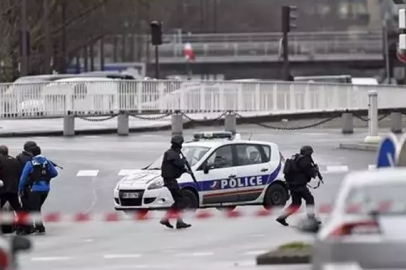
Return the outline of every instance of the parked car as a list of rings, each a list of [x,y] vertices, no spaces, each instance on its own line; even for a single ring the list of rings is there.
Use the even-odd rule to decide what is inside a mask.
[[[344,180],[339,191],[330,216],[326,223],[321,227],[316,220],[306,220],[298,227],[304,232],[315,233],[312,261],[314,270],[321,270],[331,263],[344,265],[348,262],[357,262],[362,269],[406,269],[406,257],[404,253],[406,246],[406,168],[389,168],[372,171],[356,172],[348,174]]]

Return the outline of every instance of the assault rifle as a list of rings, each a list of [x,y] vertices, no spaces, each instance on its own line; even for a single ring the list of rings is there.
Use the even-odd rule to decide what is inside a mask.
[[[182,158],[183,160],[184,158],[186,168],[188,169],[189,173],[191,176],[193,180],[197,186],[199,190],[201,190],[200,187],[199,183],[197,181],[193,172],[189,163],[186,158],[182,152],[180,152],[180,154]]]

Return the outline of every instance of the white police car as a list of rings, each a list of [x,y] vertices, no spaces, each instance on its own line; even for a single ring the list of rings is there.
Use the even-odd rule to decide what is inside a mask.
[[[263,205],[267,207],[276,205],[283,206],[290,197],[283,176],[283,157],[280,153],[278,146],[274,143],[258,141],[244,140],[240,139],[238,135],[234,137],[228,132],[194,133],[194,141],[184,143],[182,151],[191,167],[198,184],[194,182],[190,174],[185,173],[177,180],[188,200],[188,204],[191,209],[211,207],[223,207],[232,208],[238,205]],[[114,191],[115,209],[124,211],[145,209],[164,209],[171,206],[173,200],[161,177],[161,170],[162,156],[147,167],[125,177],[118,182]]]

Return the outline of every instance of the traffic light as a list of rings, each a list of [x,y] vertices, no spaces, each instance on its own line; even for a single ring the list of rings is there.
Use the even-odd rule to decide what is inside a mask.
[[[294,29],[298,26],[296,24],[297,16],[297,7],[295,6],[282,6],[282,32],[287,33],[288,33],[292,30],[290,29]]]
[[[158,21],[153,21],[150,23],[151,29],[151,39],[152,45],[157,46],[162,44],[162,23]]]

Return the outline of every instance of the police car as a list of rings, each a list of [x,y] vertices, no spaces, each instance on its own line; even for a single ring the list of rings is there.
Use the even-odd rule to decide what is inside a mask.
[[[260,141],[242,140],[238,133],[235,137],[229,132],[203,132],[194,134],[194,140],[183,144],[182,151],[191,167],[197,183],[194,182],[192,176],[186,172],[179,178],[178,182],[188,202],[188,209],[212,207],[226,208],[233,208],[238,205],[261,205],[265,207],[276,206],[283,206],[289,198],[288,190],[283,177],[283,165],[284,161],[277,145],[273,143]],[[114,190],[114,197],[115,209],[126,211],[145,209],[165,209],[170,207],[173,202],[171,195],[164,185],[161,173],[162,156],[147,167],[123,178],[118,182]]]

